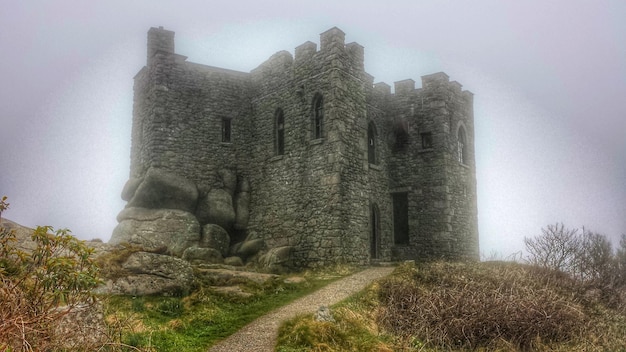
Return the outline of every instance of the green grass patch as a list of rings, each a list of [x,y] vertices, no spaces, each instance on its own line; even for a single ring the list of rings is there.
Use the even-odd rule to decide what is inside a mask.
[[[184,297],[147,297],[113,296],[106,299],[106,321],[112,329],[118,331],[120,344],[131,346],[126,350],[157,351],[206,351],[208,347],[229,336],[257,318],[275,309],[291,302],[316,290],[354,271],[345,269],[302,273],[308,280],[297,284],[285,284],[283,276],[262,285],[251,282],[239,285],[246,292],[251,293],[249,297],[219,293],[208,287],[199,287],[189,295]]]

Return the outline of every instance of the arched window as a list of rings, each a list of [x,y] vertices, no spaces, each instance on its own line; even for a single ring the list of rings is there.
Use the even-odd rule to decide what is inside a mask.
[[[463,164],[467,164],[467,140],[465,130],[461,125],[458,130],[457,137],[457,156],[459,163]]]
[[[377,164],[376,152],[377,142],[376,144],[377,135],[375,126],[373,122],[368,123],[368,135],[367,139],[368,143],[368,162],[371,164]]]
[[[284,155],[284,145],[285,147],[284,140],[285,131],[284,120],[284,114],[282,109],[279,108],[276,110],[275,117],[274,138],[275,142],[275,155]]]
[[[313,100],[313,138],[316,139],[323,138],[324,118],[324,114],[323,97],[318,93]]]

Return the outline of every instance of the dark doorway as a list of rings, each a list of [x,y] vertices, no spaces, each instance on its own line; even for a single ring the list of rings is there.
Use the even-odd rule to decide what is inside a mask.
[[[401,193],[392,193],[393,203],[394,233],[394,243],[398,245],[404,245],[409,244],[409,233],[408,210],[408,193],[405,192]]]
[[[379,210],[376,204],[372,204],[370,212],[371,227],[370,242],[370,259],[379,259],[380,234],[380,219]]]

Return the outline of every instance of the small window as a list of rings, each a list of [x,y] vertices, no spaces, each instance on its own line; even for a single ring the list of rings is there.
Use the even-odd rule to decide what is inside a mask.
[[[432,133],[428,132],[424,133],[421,133],[421,138],[422,148],[424,149],[428,149],[433,148],[433,142]]]
[[[460,127],[458,131],[457,138],[457,155],[459,163],[463,164],[467,164],[467,143],[465,131],[463,127]]]
[[[222,118],[222,142],[227,143],[231,143],[232,130],[232,126],[231,119],[226,118]]]
[[[371,164],[377,164],[376,152],[376,137],[377,135],[375,126],[373,122],[370,122],[368,126],[368,162]]]
[[[275,114],[275,151],[276,155],[284,155],[284,134],[285,130],[284,121],[284,114],[281,108],[278,108]]]
[[[324,113],[323,98],[321,95],[317,95],[314,99],[313,106],[313,138],[318,139],[323,138],[324,118]]]

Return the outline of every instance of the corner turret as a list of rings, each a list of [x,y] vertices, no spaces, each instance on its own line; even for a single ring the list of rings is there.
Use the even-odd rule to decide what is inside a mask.
[[[163,27],[156,28],[152,27],[148,32],[147,59],[148,66],[151,63],[156,53],[160,51],[172,54],[176,53],[175,52],[175,45],[174,38],[175,32],[163,29]]]

